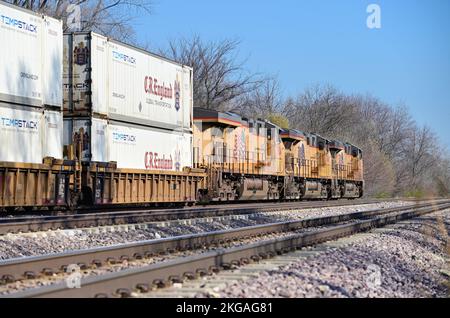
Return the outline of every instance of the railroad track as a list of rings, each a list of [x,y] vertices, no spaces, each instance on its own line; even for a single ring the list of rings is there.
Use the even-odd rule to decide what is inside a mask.
[[[222,231],[209,232],[127,244],[51,255],[8,260],[0,262],[0,274],[5,282],[11,282],[20,277],[33,277],[42,272],[49,274],[62,270],[69,264],[77,264],[86,268],[93,265],[97,267],[112,262],[150,257],[160,253],[164,254],[187,250],[201,250],[197,255],[174,259],[99,276],[89,276],[82,279],[80,288],[67,288],[65,281],[37,289],[31,289],[11,294],[5,297],[89,297],[112,296],[128,296],[134,291],[146,292],[154,286],[164,286],[171,282],[182,281],[187,278],[192,278],[212,272],[265,258],[309,245],[316,244],[406,219],[445,209],[450,207],[450,200],[431,203],[423,203],[411,206],[351,213],[342,215],[273,223]],[[293,234],[272,239],[230,248],[219,248],[223,244],[229,242],[267,235],[273,233],[289,233]],[[201,249],[212,246],[218,249],[209,252]],[[311,227],[310,231],[295,233],[295,231]]]
[[[11,233],[20,233],[62,229],[69,229],[102,226],[140,223],[180,219],[210,217],[215,216],[222,216],[236,214],[248,214],[258,212],[265,212],[295,209],[300,209],[341,206],[376,203],[387,200],[375,199],[358,199],[346,202],[340,201],[321,201],[269,203],[257,203],[235,204],[220,205],[201,207],[170,209],[145,209],[138,211],[120,211],[78,214],[45,216],[25,216],[0,218],[0,235]],[[406,199],[391,199],[393,201],[404,200]],[[408,199],[412,202],[419,202],[418,200],[414,200]],[[440,200],[433,199],[434,202],[440,202]]]

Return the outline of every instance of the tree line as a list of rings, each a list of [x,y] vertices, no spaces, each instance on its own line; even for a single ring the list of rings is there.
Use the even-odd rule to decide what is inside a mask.
[[[373,96],[365,94],[346,94],[329,84],[315,84],[302,90],[295,96],[282,97],[279,81],[276,77],[253,73],[246,70],[244,62],[235,60],[240,43],[235,40],[226,40],[214,42],[203,41],[197,36],[187,39],[178,39],[169,43],[169,49],[159,52],[180,62],[194,67],[194,105],[204,108],[235,112],[245,116],[267,119],[284,128],[293,128],[319,134],[326,138],[349,142],[363,149],[365,189],[367,195],[380,197],[401,196],[446,196],[450,194],[450,163],[448,151],[430,127],[418,124],[413,118],[405,105],[390,105]]]
[[[450,192],[450,156],[448,150],[441,142],[431,127],[421,125],[413,119],[406,105],[391,105],[384,102],[377,97],[365,94],[347,94],[328,84],[315,84],[303,89],[294,96],[283,96],[279,81],[276,76],[251,72],[245,66],[246,61],[237,59],[240,42],[234,39],[228,39],[217,41],[204,41],[198,36],[170,40],[166,48],[155,49],[158,53],[194,68],[194,105],[198,107],[235,112],[244,116],[267,119],[284,128],[294,128],[309,132],[315,132],[329,139],[336,139],[349,142],[363,149],[365,189],[366,195],[384,197],[405,195],[418,197],[428,195],[448,196]],[[64,31],[70,31],[67,21],[74,12],[70,4],[78,5],[81,12],[81,20],[79,26],[81,31],[92,30],[128,43],[149,48],[148,44],[137,43],[133,26],[133,18],[142,13],[152,12],[153,3],[149,0],[7,0],[11,3],[64,20]]]

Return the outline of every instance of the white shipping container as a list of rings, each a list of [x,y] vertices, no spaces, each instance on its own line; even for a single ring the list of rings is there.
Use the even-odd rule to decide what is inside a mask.
[[[73,33],[64,35],[64,108],[73,111],[88,111],[107,116],[111,119],[167,129],[182,129],[191,130],[192,126],[193,95],[192,68],[177,63],[137,48],[126,45],[94,33]]]
[[[0,143],[1,147],[0,156],[0,161],[16,162],[23,163],[42,163],[45,156],[53,157],[58,159],[62,159],[63,118],[61,112],[51,111],[18,109],[9,107],[0,107]]]
[[[140,126],[107,121],[102,119],[93,118],[91,119],[65,119],[64,132],[64,144],[74,143],[82,134],[84,141],[82,148],[83,150],[82,156],[84,161],[99,161],[103,162],[116,161],[118,168],[143,169],[150,170],[162,170],[181,171],[183,167],[192,167],[192,134],[166,130],[156,129]]]
[[[68,118],[64,118],[64,130],[63,145],[78,144],[83,138],[81,160],[84,161],[91,161],[106,162],[110,161],[107,151],[108,147],[106,139],[106,135],[108,128],[107,121],[105,120],[93,118],[92,119]]]
[[[62,159],[63,155],[63,116],[62,112],[58,111],[45,110],[43,116],[43,133],[41,141],[42,141],[43,157],[53,157],[58,159]]]
[[[0,101],[38,107],[45,106],[62,107],[63,94],[62,90],[63,34],[61,21],[48,17],[1,2],[0,7],[0,42],[3,46],[0,55]]]

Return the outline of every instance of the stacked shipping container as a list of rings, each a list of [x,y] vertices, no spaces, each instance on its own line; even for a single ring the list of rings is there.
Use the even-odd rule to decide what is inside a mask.
[[[79,33],[63,35],[61,22],[5,3],[0,3],[0,42],[8,44],[8,50],[1,50],[0,66],[2,73],[0,77],[0,169],[0,208],[29,207],[87,204],[115,204],[174,202],[193,202],[206,176],[200,171],[185,168],[192,168],[192,69],[146,52],[114,41],[93,33]],[[67,153],[63,157],[63,145],[67,145]]]
[[[33,13],[2,2],[0,6],[0,43],[8,45],[1,50],[0,67],[1,71],[0,78],[0,143],[2,147],[0,151],[0,161],[41,164],[46,156],[62,159],[62,146],[63,129],[62,106],[62,23],[55,19]]]
[[[192,167],[192,69],[174,62],[91,32],[64,34],[64,137],[64,145],[76,144],[81,139],[83,144],[81,157],[83,161],[105,162],[116,161],[118,168],[181,171],[183,167]]]
[[[62,22],[6,3],[0,2],[0,41],[3,45],[0,56],[0,206],[12,209],[19,206],[26,207],[65,205],[66,201],[72,165],[62,160],[63,156],[62,73],[63,37]]]

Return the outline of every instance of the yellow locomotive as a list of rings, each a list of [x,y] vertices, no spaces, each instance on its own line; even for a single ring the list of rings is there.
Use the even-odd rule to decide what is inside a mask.
[[[351,144],[333,140],[328,140],[319,135],[292,129],[283,129],[268,121],[244,118],[234,113],[194,108],[194,163],[197,168],[204,168],[207,172],[207,187],[201,193],[202,199],[224,201],[238,200],[317,199],[357,198],[363,196],[363,166],[361,149]]]

